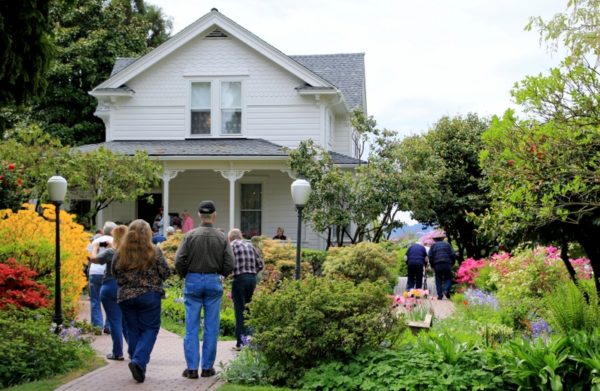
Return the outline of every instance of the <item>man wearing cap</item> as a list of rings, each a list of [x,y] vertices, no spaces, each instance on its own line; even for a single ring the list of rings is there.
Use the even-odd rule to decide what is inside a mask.
[[[201,359],[201,377],[215,376],[214,363],[216,357],[217,343],[220,326],[220,307],[223,290],[221,276],[225,277],[232,272],[234,265],[234,260],[231,248],[224,234],[213,226],[216,216],[216,208],[213,201],[202,201],[199,206],[200,226],[186,233],[183,240],[176,253],[175,266],[178,274],[185,279],[184,293],[185,319],[186,333],[184,339],[184,351],[187,367],[183,372],[184,378],[197,379],[200,365],[199,336],[200,313],[203,307],[204,314],[202,354]]]
[[[428,255],[429,261],[435,272],[435,280],[438,299],[442,300],[443,294],[449,299],[450,297],[450,290],[453,278],[452,267],[456,258],[456,254],[450,243],[444,241],[445,235],[443,232],[439,232],[433,235],[434,243],[429,250]]]

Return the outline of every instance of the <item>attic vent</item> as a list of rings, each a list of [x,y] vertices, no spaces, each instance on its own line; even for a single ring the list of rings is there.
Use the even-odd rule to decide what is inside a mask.
[[[218,29],[216,29],[207,35],[206,34],[206,38],[219,38],[228,37],[225,33]]]

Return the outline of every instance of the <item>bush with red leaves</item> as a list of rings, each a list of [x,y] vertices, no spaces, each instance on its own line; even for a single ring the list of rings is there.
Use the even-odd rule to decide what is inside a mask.
[[[49,302],[48,297],[50,293],[44,285],[40,284],[32,279],[38,274],[29,268],[25,266],[18,264],[14,258],[10,258],[5,262],[0,264],[0,309],[10,306],[14,306],[18,308],[27,307],[33,309],[48,306]]]

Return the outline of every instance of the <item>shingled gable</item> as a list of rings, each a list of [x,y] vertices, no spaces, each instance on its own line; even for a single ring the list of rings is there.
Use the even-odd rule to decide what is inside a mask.
[[[111,76],[89,93],[94,97],[98,91],[105,91],[119,88],[130,80],[193,39],[206,32],[217,27],[226,33],[233,36],[305,82],[310,86],[328,88],[336,90],[335,86],[326,80],[272,46],[222,14],[215,7],[210,12],[199,19],[144,56],[136,60],[118,72],[113,72]]]

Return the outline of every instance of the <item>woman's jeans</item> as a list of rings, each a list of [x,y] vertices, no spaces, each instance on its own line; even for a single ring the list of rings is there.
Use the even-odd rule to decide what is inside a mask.
[[[115,357],[123,357],[123,319],[121,310],[117,302],[117,283],[115,279],[110,279],[102,284],[100,291],[100,297],[106,313],[106,317],[111,333],[111,338],[113,343],[112,354]]]
[[[235,326],[236,346],[239,347],[243,346],[242,335],[250,335],[244,323],[244,312],[247,311],[247,304],[250,303],[256,286],[256,274],[249,274],[245,273],[233,277],[232,286],[232,297],[234,305],[235,317]]]
[[[131,358],[131,362],[136,363],[145,373],[146,366],[150,359],[150,355],[153,348],[160,328],[161,318],[161,295],[157,292],[148,292],[137,297],[123,301],[119,303],[123,315],[124,323],[124,332],[127,336],[128,344],[128,353]]]
[[[102,287],[103,274],[89,274],[89,295],[90,299],[91,319],[91,325],[102,328],[104,327],[104,325],[101,304],[100,293],[101,285]]]
[[[200,361],[199,352],[199,330],[201,309],[204,308],[204,319],[201,369],[209,369],[213,367],[216,356],[217,344],[220,327],[220,309],[223,287],[219,275],[215,273],[211,274],[188,273],[185,280],[184,295],[186,333],[184,339],[184,352],[188,370],[198,370]]]

